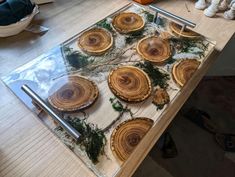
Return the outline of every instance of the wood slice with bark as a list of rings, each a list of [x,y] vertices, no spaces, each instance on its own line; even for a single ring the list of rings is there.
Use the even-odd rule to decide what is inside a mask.
[[[197,33],[187,28],[185,28],[182,32],[182,26],[174,22],[170,22],[169,25],[170,29],[175,35],[180,37],[181,36],[187,38],[195,38],[200,37],[200,34]]]
[[[144,59],[148,61],[153,62],[157,64],[161,64],[165,62],[170,56],[171,54],[170,45],[168,41],[169,40],[160,39],[162,38],[155,36],[151,36],[153,37],[146,37],[139,41],[136,48],[139,55]]]
[[[86,108],[90,106],[97,100],[99,93],[98,88],[94,82],[82,77],[78,76],[67,76],[62,78],[60,78],[51,88],[50,87],[48,100],[51,105],[55,108],[60,111],[66,112],[77,111]]]
[[[152,87],[151,82],[148,76],[145,72],[138,68],[133,66],[122,66],[117,68],[116,68],[111,71],[108,78],[108,83],[109,87],[114,94],[121,99],[128,102],[140,102],[148,98],[150,95],[152,91]]]
[[[158,109],[162,109],[164,106],[165,105],[169,103],[170,102],[170,98],[169,95],[166,90],[161,88],[157,88],[154,93],[153,98],[153,102],[152,100],[153,104],[155,104],[156,105]]]
[[[183,86],[188,82],[194,73],[198,68],[201,62],[195,59],[185,59],[175,64],[174,65],[172,71],[172,75],[174,80],[178,85],[182,87]]]
[[[145,23],[142,17],[135,13],[131,12],[123,12],[121,13],[120,13],[113,18],[112,24],[115,29],[120,33],[125,34],[131,33],[142,30],[144,28],[145,24]]]
[[[125,121],[117,126],[113,132],[111,136],[111,148],[115,156],[121,161],[125,161],[131,154],[135,148],[145,135],[152,126],[154,122],[152,119],[146,118],[135,118]]]
[[[113,38],[111,33],[105,29],[101,28],[94,28],[92,29],[91,29],[82,33],[78,40],[78,46],[86,53],[90,55],[101,55],[103,54],[112,47],[113,43]]]

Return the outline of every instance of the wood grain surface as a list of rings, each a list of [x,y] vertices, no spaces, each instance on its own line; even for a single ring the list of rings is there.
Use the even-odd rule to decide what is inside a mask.
[[[86,177],[94,176],[77,157],[55,138],[53,134],[14,96],[1,81],[0,89],[0,176],[14,177],[21,176],[39,176],[60,177],[77,176]],[[50,31],[43,35],[37,35],[27,32],[23,32],[19,35],[7,38],[0,38],[0,76],[5,75],[14,69],[26,63],[32,59],[45,52],[81,31],[92,24],[129,3],[131,1],[125,0],[72,0],[68,1],[62,0],[56,0],[55,3],[41,6],[39,15],[35,18],[34,23],[43,25],[50,28]],[[157,5],[176,14],[194,22],[197,24],[195,30],[200,33],[217,41],[216,50],[221,51],[231,37],[235,30],[235,22],[225,20],[220,17],[211,19],[204,16],[202,12],[194,9],[194,4],[190,1],[181,0],[173,1],[167,0],[157,1]],[[196,86],[213,62],[218,53],[214,53],[207,61],[199,71],[190,81],[187,87],[182,90],[184,96],[175,101],[165,113],[163,117],[142,142],[126,162],[123,167],[118,176],[131,176],[157,140],[172,120],[177,112]],[[188,12],[186,5],[190,11]]]

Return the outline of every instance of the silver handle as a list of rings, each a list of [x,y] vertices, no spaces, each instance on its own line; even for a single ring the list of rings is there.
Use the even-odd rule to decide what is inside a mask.
[[[173,14],[158,7],[151,5],[149,5],[150,8],[156,11],[156,18],[155,16],[156,20],[158,17],[158,13],[159,13],[165,16],[173,19],[179,22],[184,24],[184,29],[185,27],[185,26],[189,26],[189,27],[193,28],[197,25],[196,24],[192,22],[178,16]]]
[[[76,130],[68,123],[63,119],[61,118],[47,105],[44,100],[37,95],[29,86],[25,85],[24,84],[21,88],[33,101],[47,113],[57,122],[61,125],[60,126],[64,128],[67,132],[69,134],[77,141],[79,139],[80,135],[80,133]]]

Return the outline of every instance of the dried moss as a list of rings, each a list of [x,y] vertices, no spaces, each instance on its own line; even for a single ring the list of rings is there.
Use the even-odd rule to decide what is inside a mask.
[[[74,51],[70,48],[66,47],[67,48],[64,48],[65,57],[69,64],[70,65],[75,68],[78,69],[82,68],[93,62],[92,60],[89,60],[89,56],[87,56],[78,51]]]
[[[169,79],[170,79],[169,74],[165,73],[162,73],[157,67],[153,67],[155,66],[149,62],[145,62],[143,63],[139,63],[134,66],[136,66],[140,68],[141,69],[146,72],[152,81],[153,86],[157,86],[157,85],[161,87],[162,88],[166,88],[168,87],[168,83],[167,83]]]
[[[92,124],[86,123],[85,121],[78,118],[74,118],[68,117],[67,119],[68,123],[78,131],[81,135],[80,140],[77,142],[81,147],[83,149],[86,151],[87,155],[92,162],[96,164],[97,162],[98,164],[98,157],[103,154],[104,154],[104,148],[106,144],[107,141],[103,131]]]

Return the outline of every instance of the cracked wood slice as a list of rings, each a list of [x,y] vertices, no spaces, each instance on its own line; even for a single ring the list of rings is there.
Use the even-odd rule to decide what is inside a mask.
[[[195,38],[200,37],[200,34],[197,33],[191,30],[186,28],[181,32],[182,26],[174,22],[170,22],[169,25],[170,28],[172,32],[176,34],[177,36],[181,36],[187,38]]]
[[[114,94],[121,99],[128,102],[140,102],[146,99],[150,96],[152,89],[151,82],[147,74],[143,71],[136,67],[132,66],[123,66],[116,68],[111,71],[108,78],[108,83],[109,87]]]
[[[194,73],[198,68],[201,62],[195,59],[185,59],[175,64],[174,65],[172,71],[172,75],[175,82],[181,87],[185,85],[192,76]]]
[[[160,64],[164,62],[169,58],[171,54],[170,45],[168,41],[169,40],[160,39],[162,38],[155,36],[151,36],[153,37],[147,37],[140,40],[137,45],[137,51],[140,56],[144,59],[148,61]]]
[[[169,95],[166,90],[161,88],[157,88],[154,93],[153,98],[153,102],[152,100],[153,104],[155,104],[159,109],[163,108],[164,105],[169,103],[170,102],[170,98]]]
[[[50,87],[48,100],[51,105],[58,110],[64,112],[77,111],[88,107],[94,103],[98,97],[99,93],[98,89],[95,83],[94,82],[82,77],[78,76],[67,76],[62,78],[60,78],[51,88]]]
[[[78,40],[78,46],[86,53],[90,55],[101,55],[103,54],[112,47],[113,43],[113,38],[111,33],[105,29],[101,28],[94,28],[92,29],[91,29],[82,33]]]
[[[117,158],[122,161],[125,161],[131,154],[135,148],[149,130],[152,126],[154,122],[152,119],[146,118],[133,118],[135,119],[130,119],[126,121],[125,121],[117,126],[112,133],[111,138],[111,147],[112,151]]]
[[[125,34],[134,32],[142,30],[144,27],[145,23],[142,17],[135,13],[131,12],[123,12],[121,13],[120,13],[113,18],[112,24],[115,29],[120,33],[121,33]]]

